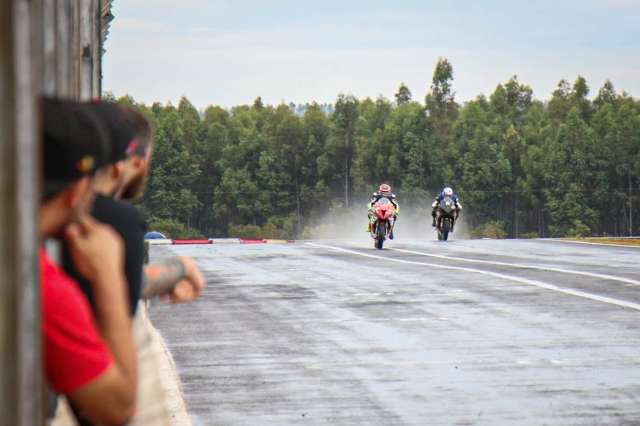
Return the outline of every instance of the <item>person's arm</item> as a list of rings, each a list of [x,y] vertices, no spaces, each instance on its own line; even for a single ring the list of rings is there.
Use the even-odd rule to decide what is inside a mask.
[[[111,228],[87,217],[81,219],[79,223],[69,226],[66,232],[66,238],[75,264],[79,273],[85,276],[91,282],[96,302],[96,320],[102,336],[110,351],[114,362],[105,372],[90,382],[70,392],[68,396],[87,418],[102,424],[124,424],[134,415],[137,384],[137,358],[128,306],[126,283],[123,270],[123,255],[121,239]]]
[[[399,204],[394,194],[393,197],[391,200],[392,203],[394,207],[397,216],[399,213]]]
[[[187,302],[198,298],[205,286],[205,282],[201,272],[195,263],[191,258],[182,256],[170,258],[160,263],[147,265],[144,270],[144,284],[143,297],[147,299],[158,296],[170,296],[172,302],[176,303]]]

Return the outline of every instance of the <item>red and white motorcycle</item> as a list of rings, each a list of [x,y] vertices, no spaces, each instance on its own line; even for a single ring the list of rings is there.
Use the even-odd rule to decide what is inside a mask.
[[[395,207],[388,198],[383,197],[376,202],[373,207],[375,219],[371,227],[371,236],[374,240],[374,247],[382,250],[385,239],[391,234],[394,225]]]

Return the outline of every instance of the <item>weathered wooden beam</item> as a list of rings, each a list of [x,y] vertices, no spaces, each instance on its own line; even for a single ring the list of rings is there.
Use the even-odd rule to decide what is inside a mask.
[[[56,94],[61,95],[70,94],[72,85],[71,56],[72,45],[71,44],[71,0],[57,0],[56,3],[56,58]]]
[[[0,2],[0,300],[0,426],[9,425],[14,426],[39,425],[43,424],[43,397],[40,324],[37,221],[39,198],[40,140],[38,99],[43,94],[68,98],[87,99],[100,94],[102,45],[110,19],[110,0],[7,0]]]
[[[79,63],[80,89],[79,95],[81,100],[90,100],[94,93],[93,88],[94,63],[93,52],[92,52],[94,40],[93,34],[94,24],[93,5],[96,0],[85,0],[79,3],[79,37],[80,59]]]
[[[2,235],[0,245],[0,411],[3,425],[40,425],[42,421],[40,339],[40,312],[37,261],[38,163],[38,136],[36,114],[36,97],[40,90],[40,59],[42,55],[42,3],[25,0],[0,1],[0,118],[0,223]]]

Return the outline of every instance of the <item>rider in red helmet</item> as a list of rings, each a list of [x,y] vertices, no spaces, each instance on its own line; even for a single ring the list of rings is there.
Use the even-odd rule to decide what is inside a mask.
[[[399,205],[396,199],[396,195],[391,192],[391,186],[384,183],[379,186],[378,192],[374,192],[368,206],[368,215],[369,221],[367,229],[367,232],[371,232],[372,225],[375,221],[375,216],[373,207],[382,197],[389,199],[393,205],[395,209],[395,214],[393,220],[394,225],[399,213]],[[392,239],[394,238],[393,227],[388,238]]]

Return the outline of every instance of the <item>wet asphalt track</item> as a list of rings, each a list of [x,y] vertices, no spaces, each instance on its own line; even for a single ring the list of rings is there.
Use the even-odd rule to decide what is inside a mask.
[[[171,349],[184,386],[187,405],[197,425],[640,425],[640,249],[582,245],[548,241],[474,241],[391,243],[388,249],[377,251],[367,244],[331,241],[277,245],[154,246],[151,252],[153,260],[174,253],[195,256],[210,282],[201,300],[192,305],[172,306],[154,304],[150,315]]]

